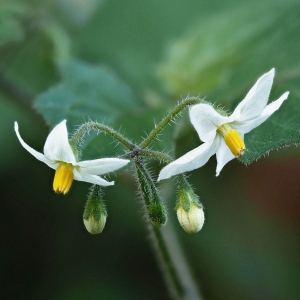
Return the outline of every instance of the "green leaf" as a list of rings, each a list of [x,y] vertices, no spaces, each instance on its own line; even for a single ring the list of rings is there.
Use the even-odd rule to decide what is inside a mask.
[[[20,23],[20,20],[25,13],[26,9],[23,5],[19,4],[9,3],[11,4],[5,4],[1,6],[0,13],[0,48],[10,42],[21,41],[24,37],[24,33]]]
[[[213,102],[218,101],[228,104],[236,100],[246,92],[249,80],[254,82],[259,76],[274,67],[279,71],[300,67],[298,46],[300,42],[299,28],[300,22],[298,15],[300,4],[293,0],[275,3],[270,2],[253,5],[249,3],[238,6],[234,9],[221,11],[203,18],[180,39],[170,46],[166,53],[165,60],[159,67],[160,75],[171,95],[188,94],[205,96]]]
[[[86,24],[93,16],[102,2],[101,0],[58,0],[60,1],[55,1],[51,4],[58,9],[59,14],[63,19],[64,21],[73,26],[82,26]]]
[[[74,60],[70,60],[59,65],[62,76],[62,82],[39,96],[34,105],[38,112],[42,114],[49,125],[53,127],[64,119],[67,119],[69,128],[72,129],[89,119],[100,122],[111,123],[122,115],[131,111],[138,106],[133,93],[129,87],[109,68],[105,66],[97,66]]]

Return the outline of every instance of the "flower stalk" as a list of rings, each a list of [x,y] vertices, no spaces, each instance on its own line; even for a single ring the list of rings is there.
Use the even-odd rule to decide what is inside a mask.
[[[139,155],[142,156],[157,159],[167,163],[170,163],[174,160],[169,155],[163,152],[150,150],[148,149],[143,149],[139,150]]]
[[[131,151],[134,149],[135,145],[128,139],[122,135],[122,134],[108,126],[100,123],[91,121],[92,122],[87,122],[81,125],[74,133],[72,137],[69,142],[74,152],[76,152],[77,156],[80,157],[81,155],[81,151],[80,149],[84,141],[84,137],[90,130],[94,130],[97,132],[103,132],[108,134],[113,137],[116,141],[120,142],[124,147]]]
[[[182,252],[172,225],[167,226],[163,228],[157,228],[151,225],[149,218],[144,218],[152,242],[151,244],[158,262],[170,295],[172,299],[179,300],[185,299],[186,300],[199,300],[203,299],[191,272],[190,267]]]
[[[165,117],[163,119],[150,133],[145,140],[141,143],[139,147],[144,150],[157,136],[163,129],[166,125],[170,123],[182,110],[188,106],[198,104],[202,102],[202,100],[196,97],[189,97],[180,103]]]

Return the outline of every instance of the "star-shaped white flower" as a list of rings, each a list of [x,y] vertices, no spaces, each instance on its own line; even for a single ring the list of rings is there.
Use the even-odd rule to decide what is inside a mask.
[[[44,147],[44,154],[38,152],[25,143],[19,134],[18,123],[15,121],[14,128],[17,136],[22,146],[37,159],[45,163],[51,168],[56,170],[53,185],[54,192],[66,194],[69,190],[73,181],[73,179],[103,186],[113,185],[115,182],[109,182],[96,175],[102,175],[116,170],[126,165],[130,161],[128,160],[113,158],[107,158],[77,162],[74,153],[69,143],[66,123],[66,119],[60,123],[51,131],[46,140]]]
[[[288,97],[288,92],[284,93],[279,99],[267,105],[275,71],[274,69],[260,77],[242,101],[238,105],[229,117],[224,113],[220,113],[209,104],[198,104],[191,107],[190,112],[190,119],[200,138],[204,143],[199,146],[168,165],[161,170],[158,180],[166,179],[172,176],[199,168],[205,164],[212,155],[216,153],[217,163],[216,176],[218,176],[223,167],[231,160],[238,156],[243,155],[245,150],[244,135],[262,123],[274,113]]]

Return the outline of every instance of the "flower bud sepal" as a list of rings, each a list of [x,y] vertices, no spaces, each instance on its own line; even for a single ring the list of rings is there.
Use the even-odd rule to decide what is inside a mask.
[[[95,185],[91,187],[91,191],[88,196],[88,199],[84,210],[83,219],[84,224],[88,232],[92,234],[98,234],[102,232],[105,226],[106,221],[107,217],[107,212],[102,197],[102,193],[100,187],[101,186]]]
[[[199,200],[198,196],[194,193],[193,189],[183,176],[180,176],[182,180],[180,180],[176,207],[178,220],[180,224],[185,231],[190,234],[192,233],[196,233],[202,229],[204,222],[204,214],[203,207]]]

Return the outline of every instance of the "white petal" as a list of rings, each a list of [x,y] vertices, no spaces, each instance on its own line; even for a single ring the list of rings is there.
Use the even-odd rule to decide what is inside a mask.
[[[207,104],[199,104],[191,107],[190,112],[190,118],[191,122],[197,131],[200,138],[203,142],[207,142],[213,140],[216,134],[217,127],[225,123],[229,123],[234,121],[234,117],[230,116],[229,117],[220,115],[211,105]]]
[[[44,152],[45,156],[51,160],[61,161],[73,164],[77,163],[75,157],[68,140],[68,134],[66,124],[66,120],[64,120],[56,126],[53,129],[48,136],[44,146]]]
[[[103,186],[107,186],[114,185],[114,181],[110,182],[109,182],[98,176],[94,175],[87,174],[83,172],[79,171],[74,168],[74,179],[78,181],[81,181],[86,182]]]
[[[92,175],[100,175],[111,172],[115,171],[124,166],[130,162],[129,160],[114,158],[105,158],[101,159],[91,160],[79,162],[75,165],[80,166],[80,169],[84,171],[84,173]]]
[[[245,123],[240,124],[238,123],[231,126],[236,129],[241,133],[247,133],[258,126],[271,116],[275,111],[279,109],[279,108],[282,104],[287,98],[290,92],[286,92],[277,100],[266,106],[260,116],[252,120]]]
[[[16,121],[14,124],[14,128],[17,136],[22,146],[31,154],[40,161],[44,162],[45,163],[50,167],[54,169],[56,168],[58,164],[57,163],[52,161],[47,158],[41,153],[35,150],[25,143],[23,139],[21,137],[19,133],[18,123]]]
[[[230,150],[221,136],[219,146],[216,153],[217,161],[216,176],[220,176],[219,175],[223,167],[230,161],[235,158],[235,157]],[[241,135],[242,140],[243,139],[243,135]]]
[[[244,122],[252,119],[260,115],[266,106],[267,104],[274,77],[275,69],[271,69],[268,73],[266,73],[259,78],[255,84],[250,90],[244,99],[238,105],[234,111],[233,114],[236,120],[240,122]]]
[[[213,140],[215,141],[205,143],[194,149],[184,155],[163,168],[159,174],[158,181],[169,178],[172,176],[179,174],[199,168],[205,164],[214,153],[216,153],[217,147],[217,140]]]

